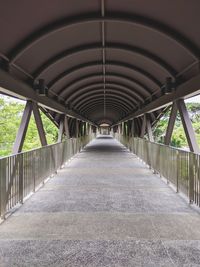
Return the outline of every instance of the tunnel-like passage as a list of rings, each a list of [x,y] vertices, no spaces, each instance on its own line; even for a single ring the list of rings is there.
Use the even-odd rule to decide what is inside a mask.
[[[51,179],[19,209],[0,226],[0,266],[80,266],[107,266],[112,267],[147,266],[199,266],[200,258],[200,215],[188,205],[187,201],[178,194],[156,175],[133,154],[117,141],[110,136],[99,135],[96,139],[90,142],[81,153],[76,154],[56,176]]]
[[[200,1],[162,0],[125,0],[121,1],[111,0],[48,0],[10,1],[0,1],[1,14],[0,19],[0,93],[27,101],[14,139],[11,143],[13,153],[0,159],[0,219],[5,220],[0,226],[0,267],[23,267],[46,266],[50,267],[79,266],[98,267],[103,266],[114,267],[200,266],[200,216],[195,210],[193,203],[200,207],[200,166],[199,127],[192,118],[185,100],[200,93],[200,36],[199,32],[200,16]],[[34,117],[36,133],[41,144],[39,148],[24,152],[23,148],[32,114]],[[188,145],[184,151],[173,147],[173,134],[177,120]],[[48,135],[42,119],[44,114],[56,127],[54,143],[49,144]],[[155,137],[155,125],[167,117],[166,127],[158,141]],[[45,185],[24,204],[24,200],[44,183]],[[161,179],[159,175],[175,186],[177,194]],[[7,219],[7,214],[17,208],[18,204],[22,206]],[[186,199],[180,197],[179,192],[185,194]],[[143,164],[137,156],[147,164]],[[67,165],[60,169],[68,161]]]

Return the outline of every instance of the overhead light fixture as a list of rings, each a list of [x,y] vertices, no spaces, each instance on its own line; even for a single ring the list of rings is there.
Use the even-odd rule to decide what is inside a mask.
[[[40,79],[35,83],[34,87],[38,95],[43,96],[47,96],[48,94],[48,89],[46,85],[45,87],[45,81],[44,79]]]
[[[176,86],[175,82],[173,82],[171,77],[167,77],[166,79],[164,91],[164,94],[170,94],[174,91]]]

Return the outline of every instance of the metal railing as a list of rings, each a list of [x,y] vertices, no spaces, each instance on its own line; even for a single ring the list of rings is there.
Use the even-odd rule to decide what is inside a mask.
[[[117,134],[115,134],[115,138],[119,140],[123,144],[132,152],[145,162],[149,167],[159,174],[165,178],[176,187],[176,191],[184,193],[189,199],[189,203],[194,203],[200,207],[200,155],[192,152],[186,151],[172,147],[156,143],[151,142],[147,140],[139,138],[127,137]]]
[[[23,203],[25,197],[27,197],[30,193],[35,191],[38,186],[54,173],[69,159],[83,148],[93,137],[92,135],[88,135],[83,137],[77,138],[72,138],[65,141],[61,143],[50,145],[33,150],[1,158],[0,161],[0,216],[3,220],[7,212],[14,207],[19,203]]]

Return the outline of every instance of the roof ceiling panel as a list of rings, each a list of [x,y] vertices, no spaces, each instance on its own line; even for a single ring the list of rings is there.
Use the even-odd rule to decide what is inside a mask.
[[[55,22],[61,21],[64,19],[68,19],[73,17],[82,16],[86,14],[100,14],[100,0],[86,0],[82,1],[78,0],[58,0],[54,1],[50,0],[28,0],[30,1],[23,0],[19,0],[15,1],[11,0],[7,0],[5,1],[1,1],[0,6],[1,11],[0,22],[0,32],[3,33],[3,37],[0,43],[0,52],[4,53],[8,53],[29,36],[34,33],[38,31],[44,27],[55,24]]]
[[[126,0],[120,1],[110,0],[106,0],[105,12],[106,14],[113,13],[123,13],[130,14],[131,17],[140,16],[153,20],[157,21],[159,23],[166,25],[171,28],[185,36],[187,39],[192,41],[196,45],[200,48],[200,32],[199,27],[195,26],[199,24],[199,12],[200,4],[199,0],[189,0],[191,1],[183,0],[153,0],[149,1],[143,0]]]
[[[156,78],[163,84],[164,83],[167,76],[169,76],[169,73],[165,70],[159,67],[159,65],[152,61],[140,55],[134,53],[130,51],[120,50],[120,51],[117,49],[106,49],[106,57],[108,61],[112,61],[115,60],[124,63],[132,64],[150,73]]]
[[[96,49],[91,51],[89,50],[83,52],[77,53],[62,59],[57,64],[52,66],[45,71],[40,77],[41,78],[45,79],[46,83],[48,84],[59,75],[65,71],[69,70],[74,67],[78,65],[76,64],[83,64],[92,61],[97,61],[95,60],[101,61],[102,57],[102,53],[101,49]]]
[[[39,41],[22,54],[18,60],[16,60],[16,64],[17,64],[25,69],[30,73],[37,72],[37,68],[38,69],[49,60],[53,59],[57,57],[64,57],[71,53],[74,54],[82,50],[86,50],[88,45],[92,44],[101,46],[101,26],[99,22],[93,23],[87,23],[75,25],[68,27],[49,35],[45,38]]]
[[[155,81],[151,79],[139,72],[134,70],[134,69],[124,67],[117,65],[107,65],[106,67],[106,71],[112,73],[118,73],[120,74],[129,76],[129,77],[134,79],[141,83],[143,83],[146,87],[151,88],[151,91],[155,91],[159,89],[160,88],[159,85],[154,82]]]
[[[140,25],[136,25],[126,22],[108,22],[106,25],[106,43],[115,43],[129,46],[134,48],[134,47],[142,49],[161,59],[174,68],[178,72],[190,64],[194,62],[194,58],[181,46],[177,42],[158,32],[149,28]]]
[[[83,87],[88,85],[89,82],[89,84],[93,83],[93,84],[97,83],[101,83],[103,79],[103,77],[100,72],[100,75],[95,76],[90,78],[91,79],[87,78],[76,82],[72,85],[71,86],[66,88],[66,90],[59,94],[61,95],[61,96],[65,98],[68,94],[69,95],[77,90],[78,88]]]
[[[9,0],[0,2],[1,15],[0,20],[0,32],[1,36],[0,49],[0,73],[1,77],[0,84],[12,92],[45,104],[53,109],[58,107],[61,112],[67,109],[55,94],[60,94],[64,98],[74,100],[85,96],[84,109],[90,118],[97,119],[94,111],[99,114],[98,121],[105,116],[103,104],[105,99],[111,111],[117,110],[117,117],[112,120],[117,121],[129,111],[136,112],[127,103],[127,99],[137,104],[137,112],[142,112],[139,108],[146,98],[159,109],[162,102],[161,96],[167,77],[171,77],[178,86],[183,86],[193,79],[196,86],[196,77],[199,73],[200,45],[200,32],[199,28],[200,20],[199,12],[200,8],[200,1],[168,0],[125,0],[121,1],[111,0],[41,0],[20,0],[16,1]],[[49,91],[55,93],[43,98],[35,93],[35,84],[39,79],[43,79]],[[111,92],[99,99],[97,94],[106,88]],[[87,97],[94,91],[95,95],[91,103],[87,101]],[[112,111],[107,119],[112,119]],[[124,95],[124,105],[121,101]],[[144,102],[145,108],[148,102]],[[93,104],[95,108],[90,110]],[[78,113],[82,114],[81,108]]]
[[[58,91],[60,91],[62,87],[67,87],[71,84],[75,83],[78,80],[82,78],[87,77],[91,75],[93,75],[97,73],[101,73],[102,71],[102,65],[96,65],[98,66],[93,66],[87,67],[78,71],[74,71],[64,76],[54,84],[51,88],[51,90]]]

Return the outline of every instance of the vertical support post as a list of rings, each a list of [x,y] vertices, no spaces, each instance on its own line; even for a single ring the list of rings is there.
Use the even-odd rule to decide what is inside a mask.
[[[180,167],[179,169],[180,155],[178,149],[176,152],[176,191],[178,194],[179,190],[179,179]]]
[[[75,129],[76,132],[75,134],[77,139],[79,136],[79,123],[77,119],[76,120],[76,131]]]
[[[121,124],[119,124],[118,127],[118,134],[121,134]]]
[[[124,122],[122,122],[121,126],[122,124],[121,129],[122,130],[121,133],[123,137],[124,135]]]
[[[154,140],[151,124],[149,114],[146,114],[146,125],[148,137],[151,142],[154,142]]]
[[[191,153],[189,156],[189,203],[192,204],[194,200],[194,174],[195,176],[194,169],[194,157],[195,155]]]
[[[181,117],[181,118],[184,129],[186,136],[187,140],[190,150],[191,151],[195,153],[199,153],[200,151],[199,147],[197,143],[194,130],[192,126],[191,120],[190,120],[189,116],[185,103],[183,99],[180,99],[179,101],[178,99],[176,103]]]
[[[46,146],[47,145],[47,141],[43,125],[41,117],[38,106],[37,104],[33,102],[32,104],[33,112],[37,128],[40,140],[42,146]]]
[[[22,117],[20,125],[14,144],[12,152],[13,154],[17,154],[17,153],[21,152],[24,142],[28,127],[29,122],[30,120],[32,109],[32,103],[31,101],[27,101]]]
[[[86,136],[87,135],[86,130],[86,122],[84,122],[84,136]]]
[[[127,120],[124,124],[125,130],[125,134],[127,138],[129,134],[129,132],[128,122]]]
[[[85,130],[87,136],[89,134],[88,129],[88,123],[87,121],[85,125]]]
[[[128,137],[129,133],[128,121],[126,121],[125,123],[124,121],[124,126],[125,136]]]
[[[64,118],[64,129],[67,139],[71,138],[70,137],[69,130],[68,118],[66,115]]]
[[[82,129],[83,122],[81,120],[79,123],[79,134],[81,138],[83,135],[83,127]]]
[[[62,115],[59,126],[59,128],[58,138],[57,142],[62,142],[62,138],[64,130],[64,119]]]
[[[24,185],[24,179],[23,172],[24,168],[23,161],[23,154],[18,154],[20,155],[17,155],[19,162],[19,196],[21,204],[23,204],[23,199],[24,191],[23,193]]]
[[[174,102],[172,106],[172,107],[169,120],[166,132],[166,134],[164,142],[165,145],[170,145],[170,143],[174,127],[175,122],[177,115],[177,106],[175,102]]]
[[[131,122],[131,136],[134,137],[135,135],[135,125],[134,118]]]
[[[142,124],[140,136],[140,138],[144,138],[146,127],[146,114],[144,114]]]
[[[5,219],[6,207],[8,202],[7,193],[6,195],[7,185],[7,181],[6,176],[7,168],[8,158],[3,158],[5,159],[1,159],[0,164],[0,191],[1,189],[0,196],[0,218]]]

